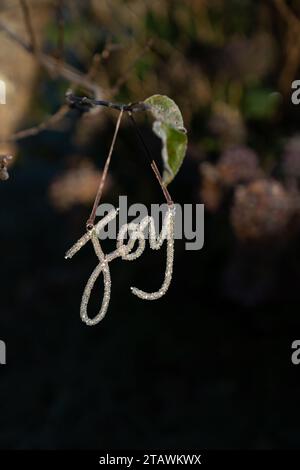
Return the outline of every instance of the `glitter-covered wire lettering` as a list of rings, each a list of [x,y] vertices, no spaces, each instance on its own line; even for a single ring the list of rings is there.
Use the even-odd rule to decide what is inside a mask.
[[[158,299],[166,293],[171,283],[173,269],[174,249],[174,237],[175,205],[169,205],[165,216],[161,232],[157,237],[153,217],[147,216],[142,219],[140,223],[131,223],[123,225],[118,233],[116,249],[110,253],[105,255],[102,249],[99,239],[99,235],[104,226],[114,219],[117,215],[118,210],[113,210],[75,243],[71,249],[66,254],[65,258],[72,258],[88,241],[92,242],[96,256],[98,257],[99,263],[93,271],[87,283],[83,293],[80,310],[81,319],[88,325],[94,325],[100,322],[104,317],[109,306],[111,290],[111,278],[110,274],[109,263],[120,256],[124,260],[131,261],[136,259],[141,256],[145,248],[145,230],[149,229],[149,242],[151,249],[156,250],[161,248],[166,239],[167,245],[167,255],[165,275],[163,283],[159,290],[149,293],[141,290],[135,287],[131,287],[132,293],[138,297],[145,300],[153,300]],[[93,318],[89,317],[87,311],[90,296],[95,283],[101,273],[103,273],[104,289],[102,304],[98,314]],[[123,243],[127,232],[129,239],[127,244]],[[137,246],[134,251],[135,244]]]
[[[141,256],[145,248],[145,232],[148,228],[150,248],[154,250],[160,249],[166,239],[167,247],[166,266],[164,280],[159,290],[152,292],[147,292],[135,287],[131,287],[132,293],[143,300],[156,300],[163,296],[167,291],[170,285],[173,271],[174,249],[175,206],[157,168],[155,161],[151,159],[150,154],[130,112],[129,115],[137,130],[140,139],[150,161],[152,169],[160,185],[168,205],[161,232],[157,237],[153,218],[149,216],[144,217],[139,223],[131,223],[123,225],[118,233],[116,249],[108,254],[104,254],[99,238],[101,231],[108,223],[117,217],[118,208],[111,211],[95,225],[96,211],[100,201],[112,154],[124,110],[121,109],[116,125],[114,134],[91,213],[86,223],[87,232],[72,246],[65,255],[66,259],[72,258],[87,242],[92,241],[94,250],[99,262],[88,279],[82,297],[80,309],[80,317],[88,326],[97,325],[105,316],[109,306],[111,294],[111,279],[109,263],[119,257],[127,261],[134,260]],[[87,311],[91,293],[96,281],[102,272],[103,276],[104,290],[101,307],[98,313],[91,319]],[[125,236],[128,232],[128,244],[124,243]]]

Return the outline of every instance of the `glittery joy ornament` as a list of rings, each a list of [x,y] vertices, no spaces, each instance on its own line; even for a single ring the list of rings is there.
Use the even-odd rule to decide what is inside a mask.
[[[141,290],[135,287],[131,287],[132,293],[138,297],[145,300],[153,300],[158,299],[166,293],[171,283],[173,269],[174,249],[174,234],[175,212],[175,206],[173,203],[168,205],[168,209],[164,219],[163,226],[160,234],[156,236],[154,221],[152,217],[148,216],[144,217],[140,223],[131,223],[123,225],[118,233],[117,242],[117,248],[109,254],[104,254],[99,239],[99,235],[102,229],[117,216],[118,209],[112,211],[102,219],[77,241],[66,254],[65,258],[71,258],[91,239],[95,253],[98,258],[99,262],[89,278],[83,293],[80,310],[81,319],[88,325],[92,326],[100,322],[104,317],[109,306],[111,290],[111,278],[110,274],[109,263],[120,256],[124,260],[134,260],[141,256],[145,248],[145,236],[144,232],[148,227],[149,238],[149,242],[151,249],[156,250],[160,249],[165,240],[167,240],[167,257],[165,275],[163,283],[159,290],[149,293]],[[92,319],[88,317],[87,309],[92,289],[101,272],[103,273],[104,287],[104,293],[101,307],[98,314]],[[124,239],[127,232],[129,236],[128,244],[124,244]],[[133,249],[137,243],[136,250]]]

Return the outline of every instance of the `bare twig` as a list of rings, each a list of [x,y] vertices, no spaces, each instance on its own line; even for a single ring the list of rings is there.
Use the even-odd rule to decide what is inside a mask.
[[[9,38],[21,47],[25,51],[35,56],[39,64],[51,74],[61,76],[73,84],[91,91],[96,97],[101,97],[103,93],[102,89],[87,75],[84,74],[67,64],[62,62],[58,65],[57,59],[42,53],[36,49],[36,44],[35,37],[33,32],[31,18],[26,1],[20,0],[22,7],[25,22],[31,39],[30,43],[27,42],[11,29],[8,25],[1,21],[0,22],[0,30],[4,31]],[[0,142],[13,142],[28,137],[36,135],[40,132],[58,123],[65,115],[69,108],[67,105],[63,105],[55,114],[38,125],[15,133]]]
[[[277,9],[280,14],[285,20],[289,25],[295,28],[299,28],[300,26],[300,21],[290,8],[287,5],[284,0],[273,0],[274,3]]]
[[[129,65],[123,74],[116,82],[113,86],[110,91],[111,95],[116,95],[120,89],[126,82],[132,71],[137,63],[148,51],[151,48],[153,41],[150,39],[143,48],[136,56],[134,59]]]
[[[286,61],[280,75],[279,79],[279,83],[280,87],[285,93],[289,91],[294,77],[298,68],[300,60],[300,21],[294,13],[285,2],[284,0],[272,0],[279,13],[282,18],[286,21],[287,25],[287,38],[285,43],[286,55]]]
[[[103,95],[103,91],[101,87],[92,81],[84,74],[80,72],[65,62],[61,63],[59,67],[57,67],[57,59],[43,53],[38,52],[35,56],[42,67],[47,70],[51,74],[60,76],[68,81],[73,83],[92,92],[95,96],[100,97]],[[14,31],[8,26],[4,22],[0,21],[0,30],[6,33],[9,38],[18,44],[28,53],[33,54],[34,51],[31,45],[22,38]]]
[[[71,92],[68,92],[66,95],[67,102],[74,107],[78,107],[81,109],[87,108],[86,109],[92,108],[98,106],[102,106],[114,109],[121,111],[134,112],[145,111],[149,109],[149,105],[144,102],[139,102],[127,104],[118,103],[114,103],[109,101],[92,99],[85,97],[80,97],[75,95]]]
[[[86,97],[77,97],[71,94],[67,96],[68,103],[74,106],[82,106],[87,107],[104,106],[124,111],[134,112],[147,110],[149,107],[142,102],[130,104],[120,104],[102,100],[100,99],[104,94],[103,89],[97,84],[94,81],[96,70],[102,60],[107,58],[112,50],[118,49],[123,46],[116,44],[108,44],[104,49],[101,54],[95,54],[91,68],[87,74],[82,73],[68,64],[62,61],[62,57],[64,44],[64,27],[61,9],[63,0],[58,0],[59,15],[59,36],[58,43],[60,52],[58,59],[45,54],[38,50],[29,8],[26,0],[19,0],[22,8],[25,23],[28,33],[30,41],[28,42],[20,36],[5,23],[0,20],[0,29],[13,41],[28,53],[34,55],[40,65],[52,75],[61,77],[72,83],[72,85],[81,87],[91,92],[99,99],[96,101]],[[9,142],[16,141],[28,137],[33,136],[57,123],[65,114],[68,108],[63,105],[55,114],[38,125],[15,133],[2,142]],[[126,80],[127,76],[135,64],[131,64],[127,71],[115,85],[110,93],[115,93]],[[134,63],[140,58],[151,45],[149,41],[143,50],[134,61]]]
[[[0,31],[2,30],[12,41],[17,43],[23,49],[27,52],[32,53],[33,51],[32,46],[25,40],[21,37],[4,22],[0,20]]]
[[[30,42],[31,47],[33,51],[33,52],[37,52],[37,44],[36,37],[35,35],[33,26],[29,7],[26,0],[19,0],[23,15],[24,19],[24,21],[28,34]]]
[[[62,59],[63,61],[64,51],[64,47],[65,27],[63,10],[64,4],[63,5],[63,0],[58,0],[57,5],[57,13],[56,11],[57,19],[58,35],[56,56],[59,63]]]
[[[0,142],[0,143],[13,142],[29,137],[34,136],[58,123],[66,114],[69,109],[68,105],[62,105],[56,113],[51,116],[38,125],[24,130],[22,130],[13,134],[9,137]]]
[[[95,53],[93,57],[92,58],[92,62],[89,70],[87,74],[87,76],[91,79],[95,79],[97,73],[100,66],[102,62],[108,59],[111,53],[111,52],[125,48],[124,47],[124,45],[120,44],[119,44],[110,43],[106,44],[101,53]]]
[[[101,53],[101,56],[102,60],[107,60],[112,52],[123,49],[125,48],[124,44],[123,44],[108,42],[105,46]]]
[[[97,53],[93,55],[90,67],[89,68],[88,72],[86,75],[90,80],[94,80],[98,71],[98,69],[101,63],[101,58],[102,60],[101,54]]]

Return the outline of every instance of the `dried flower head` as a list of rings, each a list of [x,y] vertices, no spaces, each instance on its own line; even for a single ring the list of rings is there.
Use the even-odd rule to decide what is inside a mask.
[[[292,204],[288,193],[278,181],[262,179],[250,183],[248,186],[241,186],[236,189],[233,206],[231,212],[231,221],[236,234],[241,239],[259,239],[273,236],[283,231],[287,224],[292,213]]]
[[[73,168],[67,171],[55,179],[50,186],[49,191],[50,198],[54,206],[61,210],[67,210],[77,204],[88,204],[92,202],[98,187],[101,174],[92,164],[87,161],[83,161],[79,167]],[[110,181],[108,178],[106,189],[110,187]]]
[[[222,198],[222,189],[219,176],[219,172],[215,166],[207,162],[205,162],[200,165],[200,173],[202,177],[202,181],[200,193],[201,200],[202,200],[205,206],[209,211],[214,212],[219,208]]]
[[[286,176],[291,177],[300,178],[300,136],[298,135],[291,138],[287,143],[284,149],[283,158],[283,169]]]
[[[217,167],[222,183],[229,186],[242,182],[248,182],[262,175],[258,160],[257,154],[249,148],[245,146],[235,146],[226,150],[221,156],[218,162]]]
[[[275,46],[274,41],[271,35],[265,32],[258,32],[250,38],[246,38],[238,36],[233,36],[224,47],[222,64],[224,73],[243,81],[261,80],[265,76],[273,69],[275,56],[274,51]]]
[[[219,137],[225,146],[238,144],[242,143],[245,139],[246,135],[246,131],[244,123],[243,118],[239,110],[231,107],[227,104],[222,102],[218,102],[213,105],[212,115],[210,119],[209,126],[211,130],[215,135]]]

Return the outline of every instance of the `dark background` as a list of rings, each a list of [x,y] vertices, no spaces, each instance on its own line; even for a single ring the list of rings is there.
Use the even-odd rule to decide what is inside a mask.
[[[174,279],[167,295],[157,302],[144,302],[129,293],[131,284],[149,290],[160,285],[165,265],[165,251],[147,252],[133,263],[117,260],[111,264],[112,298],[106,318],[98,326],[88,327],[80,321],[79,308],[84,285],[97,260],[88,245],[70,261],[64,260],[64,253],[83,232],[95,192],[96,185],[113,133],[117,112],[105,109],[93,116],[71,108],[62,122],[34,136],[4,143],[15,132],[39,123],[59,109],[70,83],[41,69],[25,51],[23,60],[13,61],[9,75],[16,83],[13,95],[25,93],[27,102],[21,111],[17,100],[2,107],[3,151],[14,155],[9,181],[0,181],[0,244],[1,248],[0,337],[7,345],[7,365],[0,367],[0,448],[5,449],[48,449],[235,448],[297,448],[299,443],[299,367],[291,364],[292,342],[300,337],[299,276],[300,265],[298,183],[300,172],[299,108],[291,103],[291,82],[299,77],[300,2],[229,0],[231,1],[114,1],[28,2],[39,44],[45,53],[57,56],[58,31],[64,23],[63,60],[87,74],[95,54],[101,55],[94,79],[114,101],[133,102],[157,93],[170,95],[181,108],[189,138],[189,149],[181,170],[169,189],[176,203],[205,203],[205,244],[201,251],[185,251],[183,240],[175,243]],[[128,195],[129,203],[142,202],[148,204],[163,202],[161,191],[152,175],[134,129],[124,117],[112,162],[109,183],[102,202],[117,203],[119,194]],[[0,17],[23,37],[28,37],[18,1],[0,2]],[[150,122],[142,116],[137,120],[156,161],[160,162],[160,144],[152,134]],[[7,49],[7,61],[18,46],[1,31],[0,40]],[[90,308],[94,312],[101,302],[101,287],[97,286]],[[28,84],[22,79],[28,66],[33,68],[33,78]],[[74,87],[77,93],[92,96],[84,87]],[[114,245],[107,243],[104,250],[110,251]],[[5,61],[0,70],[6,72]]]

